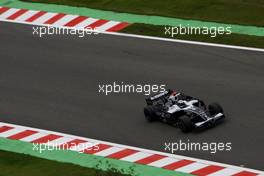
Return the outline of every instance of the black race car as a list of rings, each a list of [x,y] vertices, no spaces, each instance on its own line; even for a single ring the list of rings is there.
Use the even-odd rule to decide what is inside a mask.
[[[144,114],[147,121],[152,122],[158,120],[175,126],[180,128],[184,132],[189,132],[196,128],[200,128],[209,127],[213,126],[225,118],[224,112],[222,107],[217,103],[211,103],[207,107],[203,101],[193,97],[186,95],[182,93],[178,93],[172,90],[167,90],[151,97],[147,97],[146,100],[147,105],[144,109]]]

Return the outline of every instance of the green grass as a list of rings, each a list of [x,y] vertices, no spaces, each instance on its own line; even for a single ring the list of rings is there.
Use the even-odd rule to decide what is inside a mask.
[[[264,48],[264,37],[259,37],[247,35],[233,34],[229,34],[231,35],[217,35],[217,36],[213,38],[208,35],[175,35],[172,39],[179,39],[197,41],[213,43],[225,44],[243,46],[251,47]],[[165,36],[165,31],[164,26],[160,26],[141,24],[133,24],[122,30],[121,32],[126,33],[131,33],[141,35],[153,36],[167,38],[172,38],[166,35]]]
[[[22,1],[48,3],[68,5],[73,6],[77,6],[93,8],[98,9],[132,13],[150,15],[154,15],[172,17],[187,19],[193,19],[226,23],[238,24],[247,25],[264,26],[264,0],[24,0]]]
[[[115,11],[121,12],[125,12],[148,15],[154,15],[174,17],[186,19],[195,19],[207,21],[211,21],[225,23],[240,24],[247,25],[264,26],[264,4],[264,0],[187,0],[128,0],[64,0],[22,0],[22,1],[46,3],[68,5]],[[178,39],[224,44],[243,46],[251,47],[264,48],[264,37],[260,37],[251,35],[237,34],[233,33],[230,35],[219,35],[213,38],[208,35],[176,35],[173,39]],[[170,38],[170,37],[164,34],[164,26],[158,26],[146,24],[140,24],[136,23],[122,30],[121,32],[143,35]]]
[[[0,176],[8,176],[6,175],[15,176],[125,176],[115,171],[102,171],[94,169],[91,169],[72,164],[66,163],[62,163],[54,161],[39,158],[30,156],[28,155],[9,152],[3,151],[0,150]]]

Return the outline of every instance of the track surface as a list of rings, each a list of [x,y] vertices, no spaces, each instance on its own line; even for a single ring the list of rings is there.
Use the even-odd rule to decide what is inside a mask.
[[[89,36],[81,39],[75,36],[52,36],[41,38],[32,35],[32,26],[0,22],[0,121],[83,136],[123,144],[162,151],[164,147],[164,142],[179,142],[179,140],[189,140],[193,142],[232,142],[232,151],[213,154],[206,152],[183,151],[178,154],[248,167],[263,170],[264,157],[264,120],[263,97],[264,83],[264,53],[166,42],[113,36],[109,35]],[[112,83],[113,81],[142,84],[165,84],[170,88],[175,88],[188,94],[195,95],[208,102],[217,101],[221,103],[225,109],[228,118],[226,122],[208,131],[183,134],[176,128],[160,123],[147,123],[143,116],[142,109],[144,105],[144,94],[118,94],[106,96],[98,93],[98,84],[107,83]]]

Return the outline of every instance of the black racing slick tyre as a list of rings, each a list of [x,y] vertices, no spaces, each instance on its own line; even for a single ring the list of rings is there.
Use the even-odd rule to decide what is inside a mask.
[[[148,122],[152,122],[156,120],[155,110],[153,106],[148,106],[144,108],[144,113],[145,117]]]
[[[182,132],[186,133],[192,131],[194,127],[194,126],[191,120],[188,116],[182,116],[184,117],[180,117],[179,120],[179,128],[180,128]]]
[[[208,105],[208,108],[210,115],[215,115],[219,113],[223,113],[223,108],[221,107],[222,106],[217,103],[212,103]]]

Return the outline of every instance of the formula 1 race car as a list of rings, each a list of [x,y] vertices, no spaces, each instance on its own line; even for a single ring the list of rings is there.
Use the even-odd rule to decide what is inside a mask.
[[[152,122],[158,120],[170,124],[179,128],[184,132],[189,132],[196,128],[207,128],[215,125],[223,119],[225,118],[224,112],[222,107],[217,103],[211,103],[207,107],[203,101],[193,97],[186,95],[182,93],[178,93],[172,90],[167,90],[151,97],[147,97],[146,100],[147,105],[144,109],[144,114],[147,121]]]

